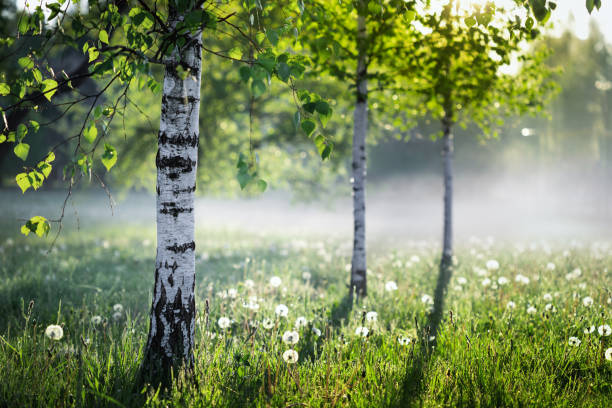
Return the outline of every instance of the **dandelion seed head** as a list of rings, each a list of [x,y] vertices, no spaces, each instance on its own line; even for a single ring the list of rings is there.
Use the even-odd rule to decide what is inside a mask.
[[[297,362],[299,358],[298,352],[292,349],[288,349],[290,350],[286,350],[283,354],[283,359],[286,363],[291,364],[293,364]]]
[[[307,320],[304,316],[300,316],[296,319],[295,324],[295,328],[300,328],[306,326],[308,322]]]
[[[581,344],[581,340],[579,338],[575,337],[571,337],[568,339],[568,343],[570,346],[577,347]]]
[[[593,299],[589,296],[582,298],[582,302],[585,307],[590,307],[593,303]]]
[[[359,336],[364,337],[368,336],[369,332],[369,329],[366,327],[360,326],[356,328],[355,333],[355,334]]]
[[[59,341],[64,335],[62,327],[58,325],[49,325],[45,330],[45,334],[49,339]]]
[[[286,344],[289,345],[296,344],[299,340],[299,335],[297,331],[285,331],[282,337],[282,341]]]
[[[275,314],[279,317],[286,317],[288,316],[288,312],[289,310],[287,306],[283,304],[280,304],[276,306],[275,310]]]
[[[230,319],[226,317],[220,317],[217,322],[219,327],[224,330],[230,327],[231,323]]]
[[[388,292],[396,291],[398,288],[396,282],[392,281],[387,281],[385,285],[385,290]]]
[[[269,282],[271,286],[275,288],[279,287],[282,283],[282,282],[281,278],[277,276],[272,276]]]
[[[498,270],[500,266],[498,261],[494,259],[491,259],[486,262],[486,268],[491,271],[493,271]]]
[[[607,324],[603,325],[600,325],[598,328],[598,332],[600,336],[610,336],[611,333],[612,335],[612,328]]]
[[[369,311],[371,312],[366,313],[366,321],[371,322],[376,322],[377,320],[377,316],[378,316],[377,312],[373,311]]]

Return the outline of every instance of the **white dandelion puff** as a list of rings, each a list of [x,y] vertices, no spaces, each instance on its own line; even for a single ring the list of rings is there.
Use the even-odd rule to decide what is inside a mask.
[[[274,326],[274,321],[268,318],[264,318],[262,322],[262,327],[263,325],[264,329],[269,330],[273,328]]]
[[[297,331],[285,331],[282,337],[282,341],[286,344],[289,345],[296,344],[299,340],[299,335]]]
[[[513,308],[514,310],[516,306],[515,302],[511,301],[509,301],[506,306],[506,308],[512,310]]]
[[[49,325],[45,330],[45,334],[49,339],[58,341],[59,340],[63,337],[63,330],[61,326],[57,325]]]
[[[359,336],[364,337],[368,336],[369,332],[369,329],[366,327],[360,326],[356,328],[355,333],[355,334]]]
[[[498,284],[501,286],[508,284],[509,282],[508,278],[502,276],[498,278]]]
[[[124,309],[122,305],[118,303],[114,305],[113,306],[113,311],[117,313],[122,313]]]
[[[91,323],[94,325],[98,325],[102,323],[102,317],[98,315],[96,315],[91,318]]]
[[[398,289],[396,282],[392,281],[387,281],[385,285],[385,290],[388,292],[394,291]]]
[[[276,288],[280,286],[282,282],[280,277],[276,276],[273,276],[270,280],[269,282],[272,287]]]
[[[612,347],[605,349],[605,356],[606,360],[611,361],[612,361]]]
[[[549,293],[545,293],[543,296],[543,300],[548,302],[552,301],[553,298],[551,294]]]
[[[593,303],[593,299],[589,296],[582,298],[582,302],[585,307],[590,307]]]
[[[584,329],[583,332],[586,334],[590,334],[594,332],[595,330],[595,326],[593,325],[591,326],[590,326]]]
[[[283,359],[286,363],[291,364],[293,364],[297,362],[299,358],[298,352],[292,349],[289,349],[283,353]]]
[[[570,337],[568,340],[568,344],[571,346],[576,347],[580,345],[581,344],[581,340],[579,338],[575,337]]]
[[[286,317],[288,316],[288,312],[289,310],[287,306],[283,304],[280,304],[276,306],[275,310],[275,314],[279,317]]]
[[[399,337],[398,338],[398,343],[401,345],[408,345],[411,343],[411,339],[409,337],[405,336],[401,336]]]
[[[315,327],[312,327],[312,331],[315,335],[316,337],[320,337],[322,333],[321,330]]]
[[[226,317],[220,317],[217,322],[220,328],[224,330],[230,327],[231,323],[230,319]]]
[[[306,326],[308,322],[306,318],[304,316],[300,316],[296,319],[295,323],[295,327],[298,328],[300,328]]]
[[[600,336],[610,336],[608,335],[612,334],[612,328],[607,324],[603,325],[600,325],[598,328],[598,332]]]
[[[428,305],[432,305],[434,302],[433,298],[429,295],[427,294],[423,294],[421,297],[421,302]]]
[[[533,306],[529,306],[531,307],[528,307],[526,311],[527,313],[528,314],[533,315],[537,313],[537,309]]]
[[[486,262],[486,268],[491,271],[498,270],[500,266],[498,261],[493,259],[491,259]]]
[[[377,312],[373,311],[369,311],[371,312],[366,313],[366,321],[371,322],[376,322],[377,320],[377,316],[378,316]]]

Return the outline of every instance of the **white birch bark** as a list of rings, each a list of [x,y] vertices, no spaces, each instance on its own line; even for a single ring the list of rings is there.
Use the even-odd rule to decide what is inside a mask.
[[[156,160],[157,172],[157,245],[155,280],[150,318],[150,328],[143,366],[150,376],[167,376],[170,371],[183,367],[189,368],[193,366],[193,353],[196,309],[194,296],[195,280],[194,201],[198,151],[201,68],[201,32],[192,36],[192,43],[179,54],[176,50],[166,62],[163,86],[160,127],[158,137],[158,151]],[[168,23],[173,26],[182,18],[171,11]],[[179,76],[176,68],[180,65],[188,74],[184,79]]]
[[[358,49],[356,106],[354,112],[354,125],[352,159],[354,230],[354,241],[352,258],[350,290],[352,296],[355,292],[359,297],[367,295],[366,269],[367,271],[366,256],[365,215],[366,160],[366,140],[368,120],[367,92],[367,62],[366,47],[367,33],[364,15],[360,14],[358,20],[357,45]],[[365,12],[365,2],[361,0],[359,6],[361,13]]]

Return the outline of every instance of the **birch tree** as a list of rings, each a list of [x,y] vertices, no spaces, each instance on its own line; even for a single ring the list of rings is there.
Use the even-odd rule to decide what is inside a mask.
[[[460,2],[451,0],[439,10],[427,8],[418,16],[419,48],[411,50],[398,61],[403,67],[406,93],[421,95],[420,104],[423,115],[439,120],[441,131],[431,137],[442,140],[443,206],[443,229],[442,250],[435,293],[431,329],[435,333],[442,317],[445,292],[451,277],[453,262],[453,175],[454,135],[457,126],[466,129],[469,123],[481,131],[477,136],[482,139],[495,138],[504,122],[503,118],[507,116],[541,112],[544,104],[555,88],[554,83],[547,81],[550,71],[543,66],[545,52],[536,52],[522,48],[522,43],[535,39],[539,34],[535,19],[530,15],[522,19],[516,14],[507,14],[506,10],[496,8],[493,2],[468,10],[460,8]],[[505,71],[513,62],[521,64],[520,71],[515,74]],[[540,15],[545,21],[550,14],[547,8],[547,13]]]
[[[149,333],[142,368],[143,376],[155,380],[168,381],[177,370],[192,368],[196,309],[194,294],[195,278],[194,199],[198,161],[200,94],[203,56],[230,59],[240,65],[240,75],[255,99],[264,94],[272,77],[287,83],[292,93],[298,93],[293,82],[302,76],[307,67],[307,59],[283,51],[293,41],[299,9],[295,7],[284,8],[284,20],[274,19],[279,10],[274,5],[253,0],[213,2],[202,0],[171,0],[166,3],[150,3],[142,0],[109,2],[105,1],[89,1],[89,13],[81,15],[68,6],[77,1],[58,0],[22,13],[19,18],[18,33],[2,39],[19,61],[23,73],[17,77],[0,79],[0,110],[4,127],[0,136],[0,143],[11,143],[15,155],[24,161],[24,169],[14,178],[23,192],[40,188],[52,172],[57,146],[50,146],[47,154],[36,161],[29,157],[28,133],[37,131],[41,125],[34,120],[23,120],[14,127],[8,123],[7,116],[17,111],[36,112],[42,98],[62,109],[62,116],[76,106],[88,106],[79,130],[61,142],[73,147],[73,159],[62,170],[68,185],[67,201],[79,179],[94,177],[104,186],[102,166],[109,172],[117,162],[118,152],[107,140],[110,125],[115,117],[123,115],[128,92],[135,87],[162,93],[160,122],[157,140],[158,149],[155,161],[157,170],[157,251]],[[86,71],[72,76],[66,68],[59,71],[49,65],[49,56],[67,45],[87,56]],[[244,157],[237,167],[242,186],[252,183],[262,184],[254,157]],[[35,215],[21,228],[24,234],[46,235],[55,221],[61,229],[62,214],[56,221]],[[100,90],[91,96],[72,92],[74,81],[91,77],[100,83]],[[234,39],[234,48],[227,50],[212,49],[203,45],[202,36],[207,37],[229,36]],[[327,104],[319,95],[301,90],[302,99],[324,109]],[[296,123],[317,128],[310,115],[298,101],[297,108],[303,112]],[[114,100],[107,100],[106,93],[113,85],[120,88],[119,96]],[[159,84],[153,72],[155,64],[163,69],[163,83]]]
[[[399,39],[406,34],[401,32],[402,22],[411,20],[415,17],[413,0],[408,2],[391,0],[379,1],[358,0],[342,2],[323,0],[307,0],[306,20],[303,29],[305,36],[305,45],[311,52],[316,66],[322,74],[326,74],[345,84],[353,93],[352,97],[354,102],[351,174],[353,209],[353,243],[350,279],[350,295],[367,296],[366,205],[366,180],[367,174],[366,143],[368,139],[369,117],[368,101],[372,91],[382,90],[392,75],[388,68],[388,57],[390,52],[398,46]]]

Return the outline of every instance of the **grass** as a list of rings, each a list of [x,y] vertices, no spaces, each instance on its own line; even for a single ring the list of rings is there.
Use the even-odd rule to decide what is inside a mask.
[[[211,231],[198,231],[197,272],[198,325],[195,376],[187,379],[178,374],[171,390],[134,386],[146,339],[154,265],[154,229],[134,226],[96,228],[63,234],[53,252],[46,256],[47,243],[30,238],[0,238],[0,406],[46,407],[133,406],[291,407],[520,406],[607,406],[612,398],[612,362],[604,358],[604,351],[612,345],[612,336],[599,336],[597,326],[611,323],[611,247],[600,244],[581,247],[561,247],[551,250],[542,245],[526,250],[510,246],[493,246],[485,241],[471,241],[459,250],[446,302],[449,312],[432,350],[428,351],[427,321],[429,304],[423,302],[423,294],[433,295],[437,273],[438,247],[428,243],[412,243],[397,251],[379,247],[369,254],[369,297],[355,305],[346,303],[350,242]],[[280,339],[300,315],[308,319],[308,325],[299,329],[298,363],[288,365],[281,356],[289,347]],[[63,326],[64,338],[54,341],[43,333],[50,323]],[[289,310],[288,318],[275,318],[276,305],[285,303]],[[223,331],[216,322],[223,316],[233,320],[231,327]],[[486,271],[487,259],[499,260],[500,270]],[[267,330],[260,322],[266,317],[274,320],[274,328]],[[273,275],[282,278],[280,287],[274,288],[268,283]],[[366,338],[354,333],[360,325],[370,328]],[[377,311],[377,321],[371,322],[364,318],[367,311]],[[387,281],[397,282],[398,291],[385,291]],[[579,267],[582,275],[568,280],[566,275]],[[573,335],[582,341],[576,348],[567,343]],[[257,312],[243,306],[249,300],[259,305]],[[210,299],[210,316],[204,313],[204,299]],[[529,284],[514,281],[519,273],[529,279]],[[124,310],[115,316],[114,304],[121,304]],[[510,280],[506,285],[497,284],[500,275]],[[582,303],[587,295],[594,300],[589,307]],[[583,332],[591,324],[597,328],[590,335]],[[399,344],[399,338],[411,338],[408,345]],[[94,315],[103,318],[99,325],[92,322]],[[536,307],[535,315],[526,313],[529,306]],[[247,288],[246,279],[254,281],[254,288]],[[488,287],[481,284],[486,277],[492,281]],[[507,307],[508,301],[516,302],[514,310]],[[555,270],[546,269],[549,262],[555,263]],[[323,332],[318,338],[312,327]],[[548,302],[556,309],[547,311]]]

